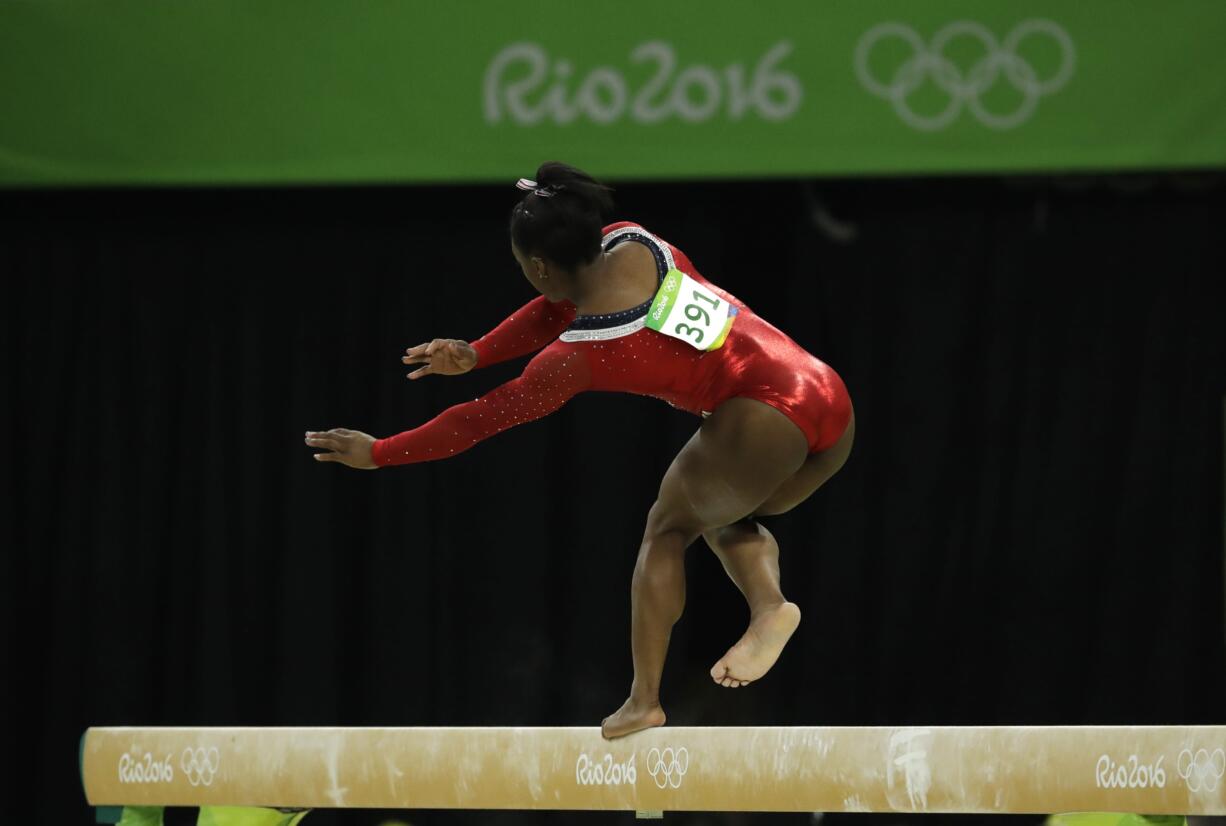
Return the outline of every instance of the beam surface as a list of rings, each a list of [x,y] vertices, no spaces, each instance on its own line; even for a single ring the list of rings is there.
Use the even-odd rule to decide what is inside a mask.
[[[558,810],[1035,813],[1106,811],[1157,814],[1226,814],[1226,726],[1088,727],[840,727],[658,728],[609,743],[593,728],[90,728],[82,747],[82,774],[87,800],[93,805],[236,806]]]

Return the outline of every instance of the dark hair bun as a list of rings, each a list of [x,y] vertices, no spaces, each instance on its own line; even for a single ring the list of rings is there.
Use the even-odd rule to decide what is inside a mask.
[[[511,212],[510,231],[513,244],[526,255],[542,257],[571,272],[594,259],[600,252],[601,230],[613,207],[612,190],[577,168],[558,162],[543,163],[537,170],[535,180],[540,190],[527,192]]]

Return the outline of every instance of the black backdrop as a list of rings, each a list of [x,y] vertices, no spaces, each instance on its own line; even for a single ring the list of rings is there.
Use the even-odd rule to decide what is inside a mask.
[[[446,462],[365,473],[312,463],[302,431],[344,425],[387,436],[514,375],[518,364],[409,384],[397,358],[404,347],[435,336],[477,337],[531,296],[510,255],[504,219],[518,192],[511,187],[0,193],[4,357],[3,458],[4,707],[18,725],[8,800],[33,801],[43,822],[87,823],[75,769],[77,737],[88,724],[595,724],[622,701],[629,686],[628,584],[644,517],[661,473],[698,421],[652,400],[595,393]],[[1222,416],[1226,384],[1225,189],[1219,180],[1150,179],[782,182],[621,186],[619,210],[687,250],[698,267],[842,372],[857,405],[858,443],[846,470],[800,509],[768,522],[782,544],[785,591],[806,613],[798,635],[767,680],[736,693],[713,686],[705,673],[745,623],[743,602],[705,547],[691,549],[688,611],[675,633],[662,698],[677,725],[1224,722]],[[622,821],[625,815],[469,815],[405,815],[415,823]],[[373,814],[348,813],[344,823],[374,823]]]

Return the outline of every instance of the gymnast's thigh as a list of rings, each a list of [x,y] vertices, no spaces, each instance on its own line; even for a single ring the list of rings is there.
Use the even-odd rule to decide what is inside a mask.
[[[802,466],[789,478],[782,483],[753,513],[759,517],[785,513],[804,501],[841,469],[851,452],[855,434],[854,412],[839,439],[828,449],[810,454]]]
[[[725,401],[706,420],[673,461],[663,479],[658,497],[648,521],[648,534],[677,529],[694,538],[704,531],[732,523],[750,514],[801,468],[809,452],[804,433],[778,409],[757,400],[737,397]]]

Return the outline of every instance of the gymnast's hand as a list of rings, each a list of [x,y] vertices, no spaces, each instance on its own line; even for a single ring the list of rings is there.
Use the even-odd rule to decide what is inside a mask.
[[[458,375],[469,371],[477,364],[477,351],[466,342],[454,339],[434,339],[433,341],[408,348],[402,362],[407,365],[420,364],[425,365],[408,374],[408,379],[416,379],[422,376],[433,374],[446,375]]]
[[[305,443],[311,447],[322,448],[331,452],[313,454],[316,461],[337,462],[356,469],[377,469],[372,457],[372,447],[375,441],[374,437],[362,432],[340,428],[335,428],[327,431],[317,432],[306,431]]]

